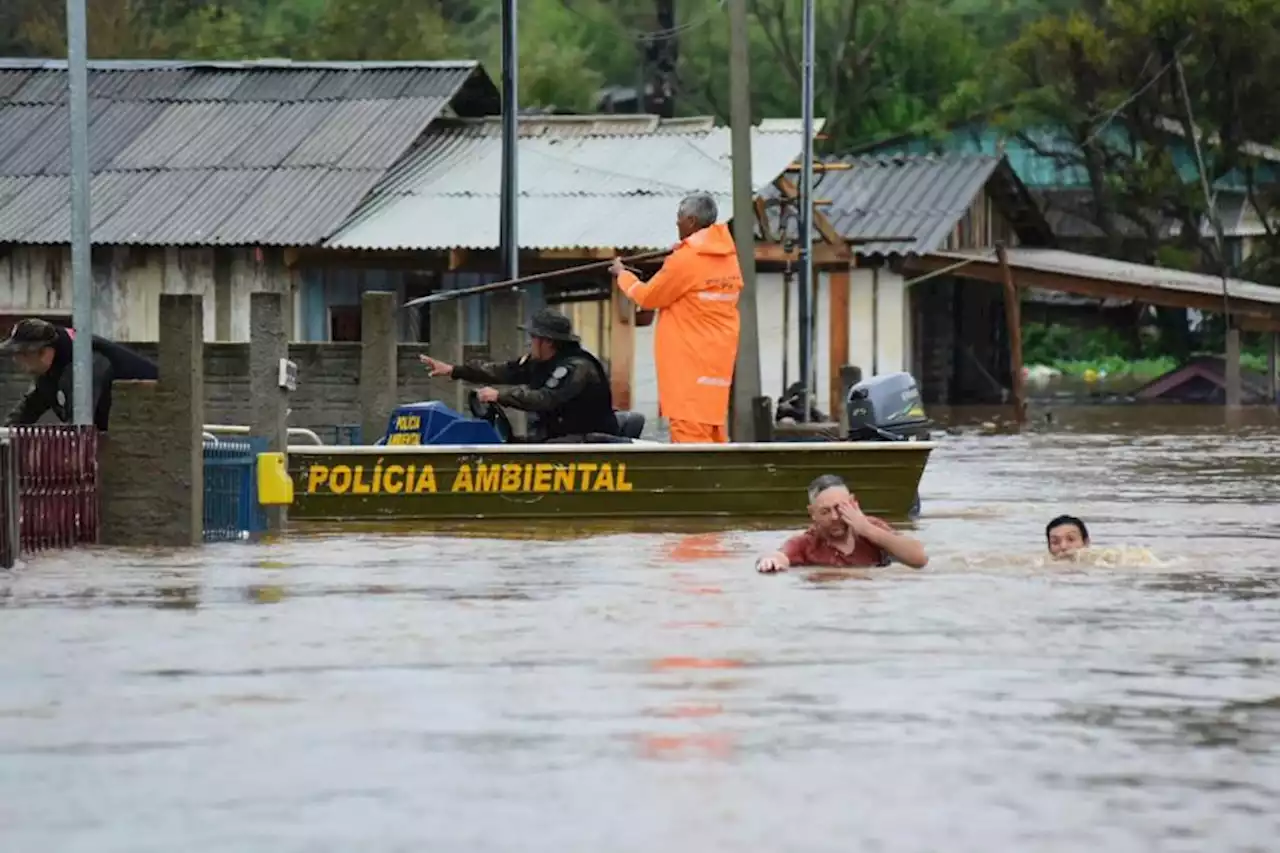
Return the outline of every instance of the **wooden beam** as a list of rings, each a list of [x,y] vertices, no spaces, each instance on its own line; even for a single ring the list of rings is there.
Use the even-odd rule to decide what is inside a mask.
[[[837,162],[823,163],[815,162],[812,169],[816,172],[839,171],[847,171],[853,168],[853,164]],[[798,163],[792,163],[787,166],[786,172],[798,172],[802,171],[802,165]]]
[[[765,199],[757,196],[753,204],[757,226],[764,243],[778,242],[776,236],[773,234],[769,224]]]
[[[812,257],[815,268],[847,268],[852,257],[847,248],[833,246],[817,242],[812,249]],[[789,263],[798,264],[798,252],[785,250],[777,243],[768,244],[760,243],[755,247],[755,259],[758,264],[763,263],[782,264]]]
[[[1016,421],[1019,425],[1025,423],[1026,415],[1025,385],[1023,374],[1022,330],[1021,323],[1021,292],[1015,283],[1004,245],[998,244],[996,249],[1003,281],[1005,301],[1005,311],[1009,340],[1011,375],[1010,379]]]
[[[834,227],[826,216],[815,207],[813,214],[813,225],[825,242],[832,246],[845,246],[845,240]],[[775,181],[775,186],[789,198],[794,200],[798,198],[798,187],[785,176],[779,176]]]
[[[1211,313],[1220,313],[1222,308],[1222,294],[1176,290],[1140,284],[1124,283],[1074,275],[1023,268],[1017,270],[1019,286],[1026,288],[1034,288],[1100,298],[1130,299],[1152,305],[1193,308]],[[998,260],[977,258],[947,273],[953,276],[999,284],[1003,284],[1003,277]],[[1233,317],[1252,317],[1263,321],[1280,322],[1280,305],[1249,301],[1233,295],[1231,302]],[[941,271],[957,265],[959,258],[928,255],[920,257],[907,257],[902,266],[914,275]]]
[[[831,271],[828,275],[829,301],[829,359],[830,415],[832,420],[841,421],[844,407],[841,369],[849,363],[849,324],[850,274],[847,268]]]
[[[629,411],[632,405],[632,377],[635,354],[636,322],[636,310],[634,305],[617,287],[613,287],[610,305],[609,357],[610,385],[613,405],[616,410]]]

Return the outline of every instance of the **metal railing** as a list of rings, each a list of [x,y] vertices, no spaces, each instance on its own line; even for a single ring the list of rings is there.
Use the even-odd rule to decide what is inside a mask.
[[[258,500],[257,485],[257,456],[268,449],[266,439],[247,438],[216,438],[204,441],[204,542],[235,541],[266,529],[266,515]]]
[[[12,567],[21,555],[97,543],[100,531],[99,493],[98,432],[95,427],[55,426],[25,426],[0,429],[0,567]]]
[[[203,431],[206,442],[210,440],[221,441],[221,436],[227,435],[236,436],[250,436],[251,430],[250,426],[240,425],[206,424]],[[297,427],[289,427],[287,439],[291,443],[301,440],[301,443],[307,443],[317,445],[325,444],[316,433],[309,429]]]

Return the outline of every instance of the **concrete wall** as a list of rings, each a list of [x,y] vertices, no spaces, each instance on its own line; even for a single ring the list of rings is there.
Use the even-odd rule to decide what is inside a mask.
[[[206,341],[249,341],[249,294],[255,291],[279,292],[292,301],[298,277],[285,266],[281,250],[224,248],[97,247],[92,252],[95,333],[117,340],[156,340],[159,336],[159,294],[201,294],[204,307],[203,330]],[[69,248],[58,246],[20,246],[0,250],[0,314],[22,316],[34,314],[71,316],[72,287]],[[292,327],[294,311],[291,305],[287,312]]]
[[[325,430],[337,425],[355,425],[363,421],[358,400],[361,343],[290,344],[289,356],[299,367],[299,389],[290,396],[291,415],[288,420],[289,426]],[[249,425],[252,415],[249,390],[249,345],[238,343],[212,343],[203,347],[204,374],[205,423]],[[420,345],[401,344],[398,349],[398,401],[404,402],[434,399],[426,373],[416,357],[426,349]],[[0,406],[6,414],[30,384],[29,380],[17,373],[10,358],[0,361]],[[157,343],[125,343],[150,358],[157,358]],[[467,358],[480,358],[485,354],[482,348],[467,348]],[[333,435],[320,432],[323,440],[332,441]],[[45,422],[54,422],[52,415],[46,414]]]

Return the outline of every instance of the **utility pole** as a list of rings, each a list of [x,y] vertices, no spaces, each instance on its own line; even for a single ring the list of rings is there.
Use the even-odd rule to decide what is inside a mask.
[[[812,195],[813,181],[814,73],[814,0],[804,0],[803,19],[803,71],[802,100],[803,148],[802,172],[798,195],[799,211],[799,258],[800,274],[798,300],[799,340],[799,366],[804,395],[802,405],[801,422],[809,422],[810,396],[814,391],[812,302],[814,277],[812,251],[813,214],[814,208]]]
[[[742,278],[742,288],[739,300],[740,335],[732,389],[734,422],[730,427],[735,441],[758,441],[763,437],[755,435],[754,400],[761,395],[761,383],[754,239],[755,224],[751,153],[751,115],[748,32],[746,0],[728,0],[730,19],[730,109],[733,203],[733,232]]]
[[[506,279],[519,278],[519,254],[517,209],[518,187],[518,50],[516,0],[504,0],[501,19],[502,59],[502,88],[501,97],[502,141],[500,219],[500,249],[502,268]]]
[[[75,425],[86,426],[94,423],[92,379],[92,355],[93,311],[91,281],[90,228],[90,180],[88,158],[87,42],[85,0],[67,0],[69,112],[71,168],[70,183],[70,228],[73,324],[76,334],[73,343],[72,371],[73,375],[73,416]]]
[[[656,17],[657,31],[648,39],[645,52],[649,75],[646,87],[645,107],[644,112],[655,114],[663,118],[673,118],[675,113],[676,72],[679,56],[675,0],[656,0]]]

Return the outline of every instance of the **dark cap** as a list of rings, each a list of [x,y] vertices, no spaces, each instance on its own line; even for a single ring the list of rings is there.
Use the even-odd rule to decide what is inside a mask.
[[[536,313],[528,326],[522,325],[518,329],[527,332],[533,337],[557,341],[577,342],[581,339],[572,332],[572,324],[568,317],[558,312],[548,309],[543,309]]]
[[[57,327],[46,321],[35,318],[27,318],[19,321],[13,328],[9,338],[0,344],[0,353],[8,354],[37,351],[45,347],[54,346],[57,340]]]

